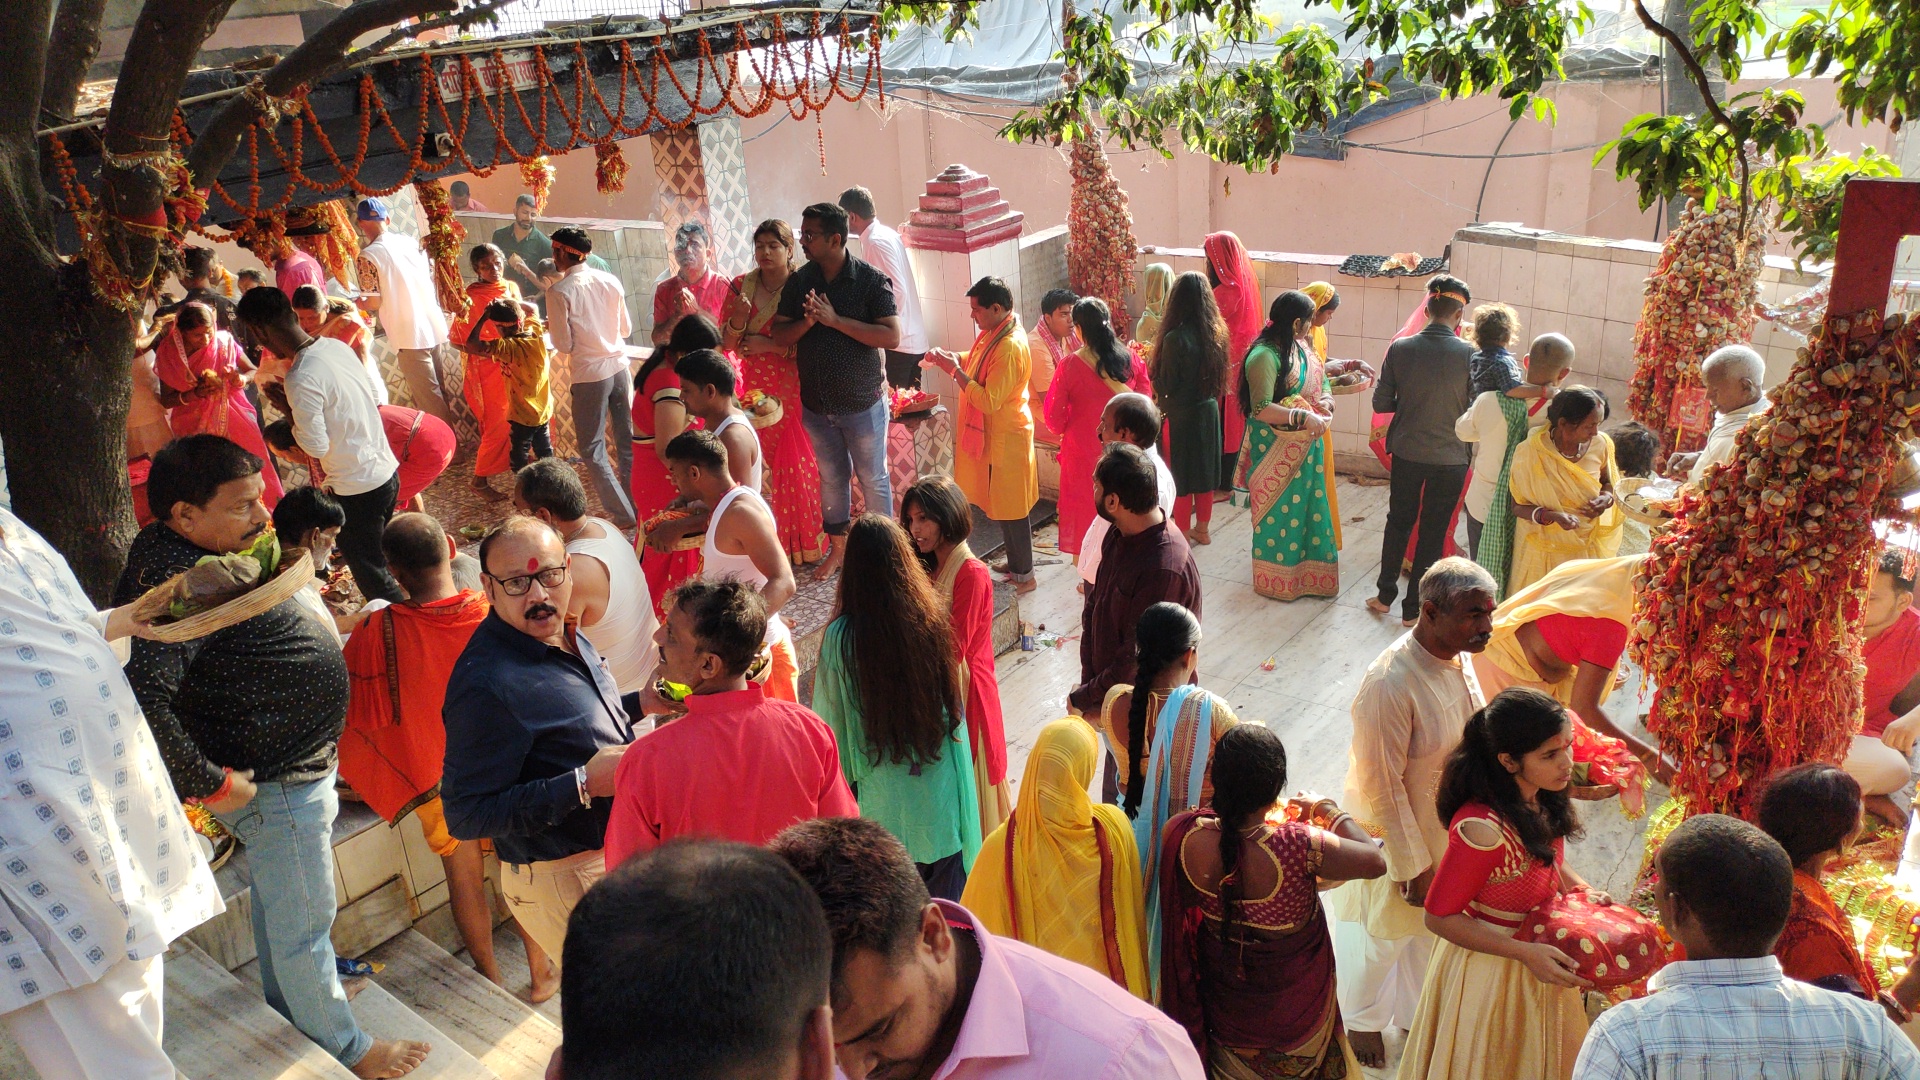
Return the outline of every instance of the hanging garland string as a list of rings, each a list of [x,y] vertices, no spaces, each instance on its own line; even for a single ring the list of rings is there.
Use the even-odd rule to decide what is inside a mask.
[[[469,53],[451,59],[460,84],[456,120],[432,56],[420,54],[415,129],[403,134],[371,74],[363,73],[358,84],[359,128],[353,152],[344,158],[322,125],[305,88],[277,100],[249,127],[243,142],[248,178],[238,194],[219,182],[197,192],[185,183],[184,158],[194,139],[183,112],[174,115],[168,164],[156,165],[169,175],[165,249],[177,253],[189,229],[221,240],[198,221],[213,198],[234,218],[281,221],[301,189],[329,197],[380,197],[445,174],[469,173],[485,178],[508,162],[538,168],[539,159],[659,131],[682,132],[708,116],[729,115],[751,120],[781,105],[794,120],[817,114],[836,99],[855,104],[871,93],[885,106],[880,27],[855,30],[845,15],[833,20],[812,12],[796,34],[780,14],[769,15],[767,36],[756,44],[744,23],[734,25],[731,48],[716,53],[713,32],[698,33],[690,87],[674,66],[678,59],[663,41],[635,50],[631,42],[618,43],[618,93],[611,108],[592,73],[585,44],[538,43],[511,47],[514,53],[529,53],[535,85],[522,92],[514,88],[503,47],[486,56],[496,77],[491,91]],[[118,268],[126,264],[117,232],[149,225],[104,219],[58,131],[43,136],[97,287],[118,305],[136,307],[150,297],[161,275],[152,272],[136,283]],[[376,127],[408,160],[403,176],[389,186],[375,187],[359,179],[371,153]],[[466,145],[477,109],[495,133],[487,160],[476,160]],[[451,159],[432,165],[423,156],[436,120],[454,141]],[[277,199],[266,204],[262,192],[263,159],[288,178]],[[333,175],[323,180],[310,176],[305,167],[309,131]],[[505,133],[510,115],[517,117],[531,138],[531,146],[517,148]],[[568,134],[562,143],[548,140],[549,121],[556,111]],[[554,73],[555,53],[574,78],[570,95]],[[522,94],[531,92],[538,101],[531,110]]]

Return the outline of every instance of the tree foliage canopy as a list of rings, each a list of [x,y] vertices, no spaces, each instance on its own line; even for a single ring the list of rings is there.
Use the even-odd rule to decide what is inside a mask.
[[[1060,59],[1067,72],[1059,95],[1016,116],[1001,133],[1012,140],[1058,142],[1091,133],[1170,155],[1175,145],[1248,170],[1275,170],[1298,136],[1385,97],[1390,74],[1431,85],[1447,98],[1492,94],[1508,102],[1510,116],[1555,120],[1554,102],[1542,90],[1564,76],[1563,55],[1594,18],[1585,3],[1538,3],[1521,0],[1304,0],[1345,22],[1339,36],[1316,24],[1281,27],[1253,0],[1112,0],[1101,10],[1076,13],[1068,3]],[[1731,83],[1751,58],[1782,60],[1793,76],[1832,76],[1847,120],[1899,125],[1920,108],[1920,0],[1838,0],[1777,26],[1751,0],[1694,0],[1690,45],[1636,0],[1635,17],[1676,51],[1710,105],[1702,116],[1638,115],[1595,158],[1612,157],[1617,177],[1635,182],[1642,207],[1683,194],[1773,207],[1788,238],[1805,258],[1829,256],[1844,182],[1853,175],[1892,175],[1891,160],[1871,148],[1857,157],[1831,154],[1823,127],[1805,118],[1805,100],[1797,91],[1768,88],[1714,101],[1709,82],[1713,68]],[[971,4],[895,4],[902,17],[945,25],[950,33],[965,32]],[[1152,81],[1139,78],[1140,60],[1149,55],[1165,61]]]

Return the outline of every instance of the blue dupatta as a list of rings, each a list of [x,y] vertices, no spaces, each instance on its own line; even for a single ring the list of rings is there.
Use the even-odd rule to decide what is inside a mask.
[[[1150,985],[1158,995],[1161,952],[1160,835],[1170,817],[1198,806],[1211,758],[1213,713],[1212,698],[1198,686],[1189,684],[1174,688],[1156,718],[1153,740],[1145,764],[1143,803],[1134,824],[1145,888],[1145,912],[1149,933]],[[1175,776],[1176,735],[1191,699],[1194,710],[1192,755],[1184,777]]]

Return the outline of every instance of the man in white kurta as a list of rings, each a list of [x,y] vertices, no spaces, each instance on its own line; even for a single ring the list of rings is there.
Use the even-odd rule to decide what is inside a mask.
[[[1698,486],[1711,466],[1731,461],[1735,454],[1737,438],[1751,417],[1767,411],[1769,403],[1764,395],[1765,363],[1759,354],[1747,346],[1729,345],[1715,351],[1701,363],[1702,379],[1707,398],[1715,410],[1715,417],[1704,447],[1699,453],[1670,455],[1667,464],[1668,476]]]
[[[0,508],[0,781],[0,1005],[0,1020],[44,1079],[172,1080],[176,1073],[161,1046],[161,956],[173,939],[224,910],[219,891],[191,831],[149,728],[105,633],[124,636],[131,628],[123,612],[96,612],[61,555],[18,518]]]
[[[1464,655],[1485,649],[1491,634],[1496,585],[1487,571],[1467,559],[1452,557],[1433,564],[1420,583],[1421,613],[1415,626],[1386,649],[1368,668],[1351,707],[1353,732],[1343,806],[1382,839],[1389,871],[1379,879],[1349,882],[1327,895],[1333,918],[1339,1004],[1352,1047],[1363,1065],[1384,1065],[1383,1031],[1410,1028],[1434,939],[1425,926],[1421,904],[1447,842],[1447,825],[1436,817],[1435,795],[1443,762],[1460,739],[1466,720],[1485,703]]]

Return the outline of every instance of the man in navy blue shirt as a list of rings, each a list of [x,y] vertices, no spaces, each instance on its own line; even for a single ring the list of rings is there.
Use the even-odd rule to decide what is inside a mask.
[[[441,789],[449,832],[459,840],[492,839],[503,866],[502,888],[517,920],[550,956],[560,956],[572,907],[605,870],[601,850],[612,803],[614,771],[634,735],[616,683],[593,646],[566,618],[572,586],[562,537],[537,519],[516,516],[492,531],[479,546],[483,585],[493,610],[475,631],[452,671],[443,708],[448,742]]]

